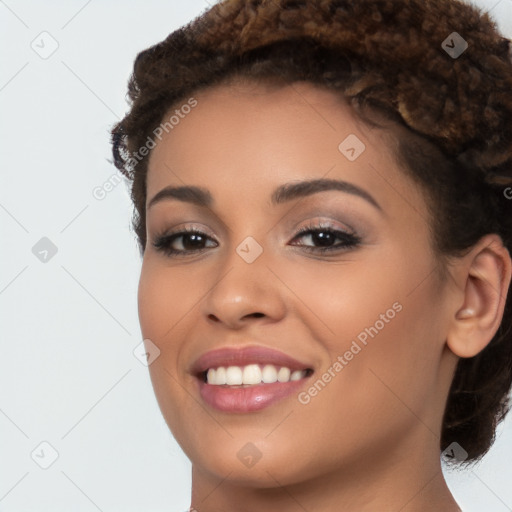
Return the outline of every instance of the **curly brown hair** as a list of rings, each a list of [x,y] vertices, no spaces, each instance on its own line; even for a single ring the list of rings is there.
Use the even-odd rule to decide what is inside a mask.
[[[422,185],[428,200],[433,245],[439,258],[462,255],[488,233],[497,233],[512,253],[512,202],[506,192],[512,184],[512,66],[510,41],[501,35],[492,19],[475,6],[454,0],[225,0],[209,9],[159,43],[137,54],[128,86],[131,110],[111,131],[115,165],[131,182],[131,195],[134,206],[133,226],[142,254],[146,246],[145,204],[148,151],[142,151],[168,112],[200,89],[240,78],[266,84],[289,85],[302,79],[329,88],[347,101],[370,126],[380,126],[372,112],[397,126],[396,158],[407,174]],[[440,451],[455,441],[468,452],[464,465],[479,460],[494,443],[496,427],[510,409],[509,391],[512,383],[512,302],[509,296],[499,330],[487,347],[474,357],[459,359],[445,408],[440,441]],[[455,42],[463,52],[454,55]]]

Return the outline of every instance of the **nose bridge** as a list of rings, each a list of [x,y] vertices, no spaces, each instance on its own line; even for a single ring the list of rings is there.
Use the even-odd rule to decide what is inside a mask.
[[[272,274],[267,267],[269,253],[255,237],[248,235],[237,244],[233,243],[228,253],[224,255],[219,263],[217,278],[202,302],[202,313],[209,318],[214,318],[233,326],[240,322],[245,317],[257,317],[266,316],[277,317],[283,314],[284,308],[279,288],[272,278]]]
[[[266,267],[269,257],[269,253],[268,242],[269,238],[268,227],[264,223],[265,219],[262,217],[255,216],[258,205],[252,205],[249,199],[245,203],[239,204],[236,210],[237,218],[231,225],[228,235],[228,245],[229,249],[222,256],[223,261],[221,265],[226,271],[230,270],[243,276],[245,271],[247,280],[250,281],[255,274],[262,276],[268,275],[268,270]]]

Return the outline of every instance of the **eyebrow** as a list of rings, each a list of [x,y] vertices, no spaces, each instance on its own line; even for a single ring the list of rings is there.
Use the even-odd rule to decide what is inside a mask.
[[[300,198],[306,197],[324,191],[339,191],[351,194],[359,197],[365,200],[377,209],[383,211],[378,202],[365,190],[351,183],[342,180],[326,179],[315,179],[304,181],[287,183],[280,186],[271,194],[271,204],[275,206],[287,202]],[[209,190],[203,187],[195,186],[180,186],[176,187],[171,185],[164,188],[157,193],[148,203],[147,210],[155,204],[164,200],[176,200],[184,202],[188,202],[203,207],[211,207],[215,204],[213,198]]]

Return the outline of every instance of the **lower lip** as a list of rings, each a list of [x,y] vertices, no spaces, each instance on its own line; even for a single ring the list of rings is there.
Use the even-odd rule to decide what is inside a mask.
[[[305,382],[308,377],[295,381],[291,381],[283,383],[277,382],[269,384],[263,384],[244,387],[227,387],[219,385],[211,385],[199,380],[199,389],[201,397],[207,404],[216,409],[224,412],[239,413],[251,412],[263,409],[287,397],[298,390],[303,387]]]

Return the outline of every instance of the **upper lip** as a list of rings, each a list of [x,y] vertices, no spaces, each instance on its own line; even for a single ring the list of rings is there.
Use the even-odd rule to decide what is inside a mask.
[[[261,346],[248,346],[241,348],[227,347],[214,350],[205,353],[196,359],[191,368],[192,375],[199,375],[211,368],[234,366],[244,366],[250,364],[271,364],[282,367],[287,367],[292,371],[299,370],[312,369],[310,365],[299,361],[284,353],[277,350]]]

